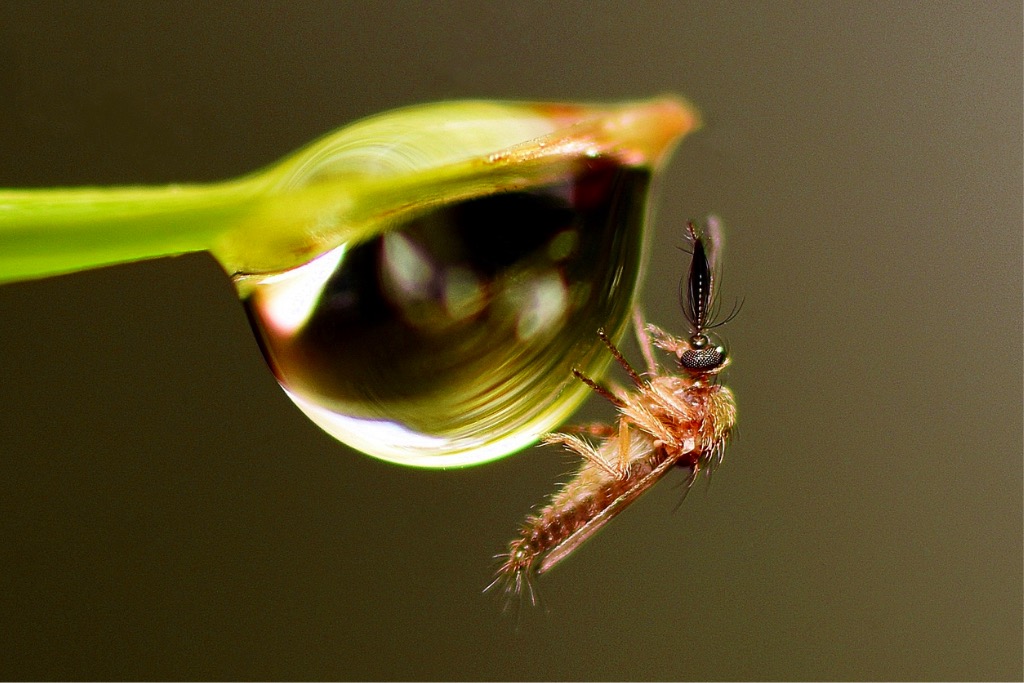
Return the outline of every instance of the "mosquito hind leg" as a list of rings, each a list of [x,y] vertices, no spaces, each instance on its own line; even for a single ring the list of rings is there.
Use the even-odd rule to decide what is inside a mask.
[[[626,471],[617,463],[609,463],[595,446],[578,436],[567,434],[556,434],[546,435],[543,440],[545,444],[559,444],[600,469],[609,475],[617,479],[622,479]]]

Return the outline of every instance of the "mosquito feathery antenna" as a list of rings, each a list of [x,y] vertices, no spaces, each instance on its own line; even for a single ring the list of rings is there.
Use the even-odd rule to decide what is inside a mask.
[[[687,223],[687,236],[692,248],[679,248],[692,257],[690,271],[679,282],[679,302],[689,323],[693,334],[700,335],[708,331],[724,325],[734,319],[742,309],[743,299],[734,303],[729,313],[722,318],[722,306],[716,282],[721,279],[721,266],[717,258],[722,242],[720,220],[715,216],[709,216],[706,229],[701,230],[693,220]]]
[[[711,319],[714,277],[711,265],[708,259],[702,235],[698,231],[694,222],[690,221],[687,226],[693,242],[693,248],[690,267],[686,280],[686,290],[684,313],[691,326],[694,335],[702,335],[708,326]]]
[[[707,326],[706,329],[713,329],[724,325],[734,320],[742,309],[745,299],[742,298],[733,302],[733,306],[728,315],[723,318],[719,319],[720,307],[720,303],[717,297],[717,291],[715,295],[715,300],[713,305],[715,309]]]

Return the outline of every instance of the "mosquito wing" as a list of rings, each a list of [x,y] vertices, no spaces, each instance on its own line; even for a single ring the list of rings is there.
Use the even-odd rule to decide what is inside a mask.
[[[655,484],[678,462],[674,459],[667,458],[646,475],[637,481],[604,509],[571,534],[567,538],[551,548],[544,556],[537,569],[537,574],[541,574],[551,569],[567,557],[641,495]]]

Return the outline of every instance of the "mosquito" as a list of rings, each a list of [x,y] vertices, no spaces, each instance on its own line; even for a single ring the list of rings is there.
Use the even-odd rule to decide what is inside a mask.
[[[678,338],[653,325],[645,325],[639,310],[634,312],[633,323],[647,369],[642,375],[627,361],[603,329],[596,331],[601,341],[632,381],[630,390],[607,388],[574,368],[573,375],[618,409],[617,424],[598,424],[544,436],[543,443],[558,444],[582,459],[577,471],[540,510],[530,515],[503,555],[494,581],[486,588],[502,585],[508,596],[525,596],[534,606],[538,601],[532,578],[554,568],[676,466],[689,472],[685,487],[689,489],[701,473],[709,475],[721,463],[728,438],[736,423],[737,411],[732,391],[718,382],[718,374],[731,363],[726,350],[713,342],[708,332],[734,318],[739,307],[719,321],[720,308],[715,287],[717,278],[715,258],[721,241],[720,223],[713,216],[702,231],[691,221],[686,226],[691,258],[688,274],[680,283],[680,301],[691,332],[687,338]],[[656,363],[652,346],[673,354],[678,366],[674,373],[665,371]]]

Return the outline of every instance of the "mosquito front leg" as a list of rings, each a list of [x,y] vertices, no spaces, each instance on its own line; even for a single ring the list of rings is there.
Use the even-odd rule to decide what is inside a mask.
[[[658,375],[658,367],[654,358],[651,340],[645,328],[645,323],[642,312],[638,305],[633,312],[633,320],[635,332],[641,351],[646,363],[649,375],[654,376]]]
[[[622,366],[638,388],[646,387],[646,383],[639,374],[624,357],[607,335],[604,329],[602,328],[598,330],[598,336],[608,349],[617,362]]]
[[[652,324],[646,324],[645,329],[653,343],[653,345],[678,357],[683,352],[690,348],[684,341],[666,332],[660,328]]]
[[[596,393],[600,395],[619,409],[625,406],[624,402],[610,391],[577,369],[573,367],[572,372],[575,377],[589,387]]]

